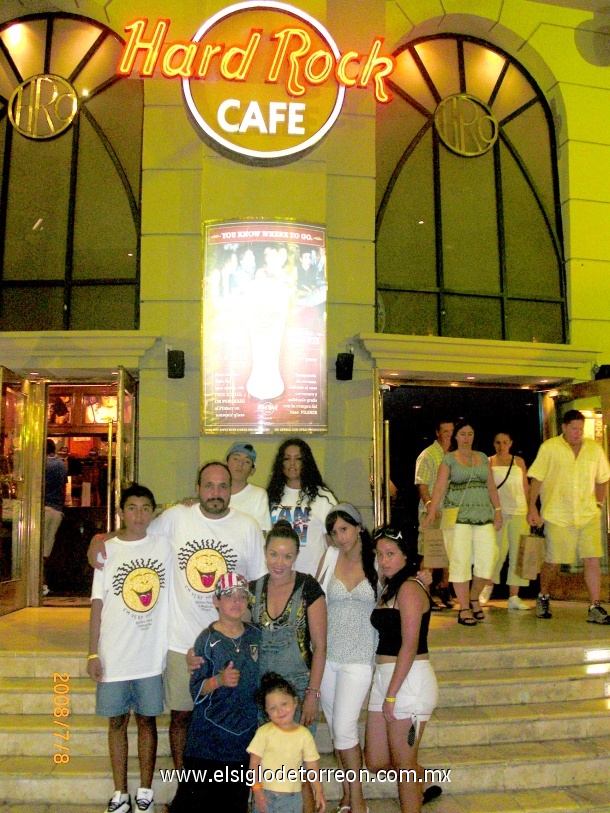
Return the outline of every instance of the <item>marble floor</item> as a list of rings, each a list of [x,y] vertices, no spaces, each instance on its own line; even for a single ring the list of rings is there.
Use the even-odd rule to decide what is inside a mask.
[[[475,646],[495,648],[520,644],[560,645],[578,641],[607,642],[610,647],[610,627],[586,623],[587,605],[581,602],[552,602],[553,618],[548,620],[536,619],[533,600],[531,612],[508,612],[505,601],[491,601],[485,608],[486,620],[471,628],[457,625],[457,612],[449,610],[433,613],[431,621],[430,646],[431,651]],[[0,618],[0,652],[21,652],[34,651],[43,652],[82,653],[87,651],[89,608],[60,607],[56,608],[43,607],[24,609]]]

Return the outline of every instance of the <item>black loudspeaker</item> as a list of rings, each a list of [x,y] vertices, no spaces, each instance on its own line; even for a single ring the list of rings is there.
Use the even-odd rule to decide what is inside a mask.
[[[336,360],[336,379],[345,381],[352,380],[353,376],[354,353],[338,353]]]
[[[168,378],[173,379],[180,379],[184,378],[185,370],[185,355],[183,351],[177,350],[167,350],[167,362]]]
[[[595,379],[598,380],[606,379],[610,378],[610,364],[604,364],[599,367],[599,369],[595,375]]]

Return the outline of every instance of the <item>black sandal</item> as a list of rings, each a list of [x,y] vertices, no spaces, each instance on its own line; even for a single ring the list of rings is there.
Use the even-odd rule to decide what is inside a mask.
[[[458,620],[457,618],[458,624],[470,627],[474,626],[478,623],[474,615],[464,618],[460,615],[464,612],[473,612],[469,608],[465,608],[458,611]]]
[[[470,604],[470,608],[472,613],[474,617],[477,621],[480,621],[485,619],[485,615],[482,609],[476,610],[474,609],[473,604],[476,603],[471,601]]]

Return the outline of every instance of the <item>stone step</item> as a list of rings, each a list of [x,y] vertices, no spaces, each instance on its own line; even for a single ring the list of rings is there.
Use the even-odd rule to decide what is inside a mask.
[[[473,644],[467,640],[456,641],[461,646],[443,647],[430,646],[430,656],[437,674],[444,672],[469,672],[486,669],[499,669],[530,668],[579,664],[587,662],[610,662],[610,649],[606,635],[600,633],[605,627],[589,626],[595,634],[589,642],[581,640],[563,642],[525,643],[517,648],[514,643],[495,642],[492,649],[488,643]],[[458,628],[457,633],[463,634],[462,630]],[[482,623],[481,630],[486,627]]]
[[[515,792],[536,789],[576,788],[584,785],[601,784],[610,787],[610,737],[595,737],[572,741],[558,741],[546,748],[537,743],[513,743],[500,745],[438,748],[428,749],[425,754],[425,767],[437,771],[437,780],[448,777],[451,781],[441,781],[445,796],[460,800],[459,794],[485,793],[503,791],[513,796]],[[107,799],[113,790],[108,758],[71,756],[68,764],[55,764],[50,754],[46,757],[0,757],[0,782],[5,802],[22,802],[25,798],[32,804],[41,802],[70,803],[77,797],[85,804]],[[363,783],[366,799],[396,798],[396,784],[390,781],[379,781],[372,777]],[[162,802],[172,798],[175,783],[161,781],[158,769],[171,770],[171,760],[162,757],[158,761],[154,785],[157,801]],[[333,800],[339,798],[341,790],[337,780],[324,778],[326,798]],[[138,779],[136,756],[129,759],[129,788],[137,787]],[[331,769],[335,767],[332,757],[324,756],[320,767]]]
[[[482,669],[468,673],[452,672],[438,673],[439,689],[438,709],[454,707],[500,705],[534,703],[551,701],[556,702],[600,698],[610,695],[610,663],[596,663],[538,668]],[[54,685],[52,677],[0,677],[0,713],[52,714],[54,706]],[[73,714],[95,714],[95,684],[88,678],[70,678],[69,704]]]
[[[610,700],[609,699],[578,700],[568,703],[545,703],[502,706],[458,707],[450,709],[437,709],[427,725],[422,744],[422,750],[439,747],[572,739],[583,737],[610,735]],[[65,742],[61,737],[54,737],[55,732],[65,734],[65,728],[55,724],[55,718],[48,714],[0,714],[0,756],[38,756],[53,753],[53,744]],[[107,721],[94,715],[75,714],[68,718],[70,751],[75,756],[103,756],[107,754]],[[158,756],[169,756],[168,730],[169,716],[164,714],[158,718]],[[323,717],[318,726],[316,740],[320,753],[331,753],[332,749],[328,728]],[[129,727],[130,752],[135,754],[137,730],[133,719]],[[366,715],[363,710],[360,722],[360,736],[363,744]]]
[[[437,674],[439,686],[439,700],[437,708],[445,708],[459,706],[501,705],[534,703],[551,701],[558,702],[605,697],[610,689],[610,663],[597,663],[531,668],[493,669],[481,669],[469,673],[459,672],[442,672]]]
[[[561,813],[608,813],[610,809],[608,802],[608,788],[600,783],[573,788],[541,789],[536,791],[469,793],[457,797],[453,795],[441,797],[428,805],[425,809],[429,813]],[[103,799],[94,804],[0,803],[0,813],[100,813],[101,805],[107,800]],[[396,799],[367,799],[369,813],[401,813]],[[157,813],[164,813],[164,805],[157,804]]]
[[[514,642],[506,642],[491,624],[483,623],[471,630],[455,629],[455,646],[430,646],[431,658],[437,673],[457,671],[468,672],[489,669],[533,668],[541,666],[558,666],[583,663],[592,660],[610,662],[610,648],[605,627],[583,623],[583,635],[576,640],[525,642],[516,646]],[[52,677],[54,672],[71,678],[88,677],[85,651],[29,652],[3,650],[0,660],[0,677]],[[527,621],[534,625],[546,623],[533,617],[526,619],[520,617],[514,620],[522,624]],[[591,653],[588,659],[584,653]],[[493,641],[488,639],[493,635]]]

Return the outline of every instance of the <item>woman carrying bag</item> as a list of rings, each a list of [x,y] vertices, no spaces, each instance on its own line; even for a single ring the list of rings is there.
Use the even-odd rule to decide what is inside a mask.
[[[440,467],[426,518],[422,521],[422,527],[427,528],[439,514],[439,508],[444,501],[444,507],[457,511],[456,522],[452,529],[447,529],[445,517],[444,538],[450,565],[449,576],[460,604],[457,623],[471,627],[484,618],[479,602],[479,596],[485,584],[492,576],[497,555],[496,532],[502,527],[502,511],[489,460],[486,455],[473,449],[474,431],[469,421],[462,419],[455,424],[450,451],[444,458]]]

